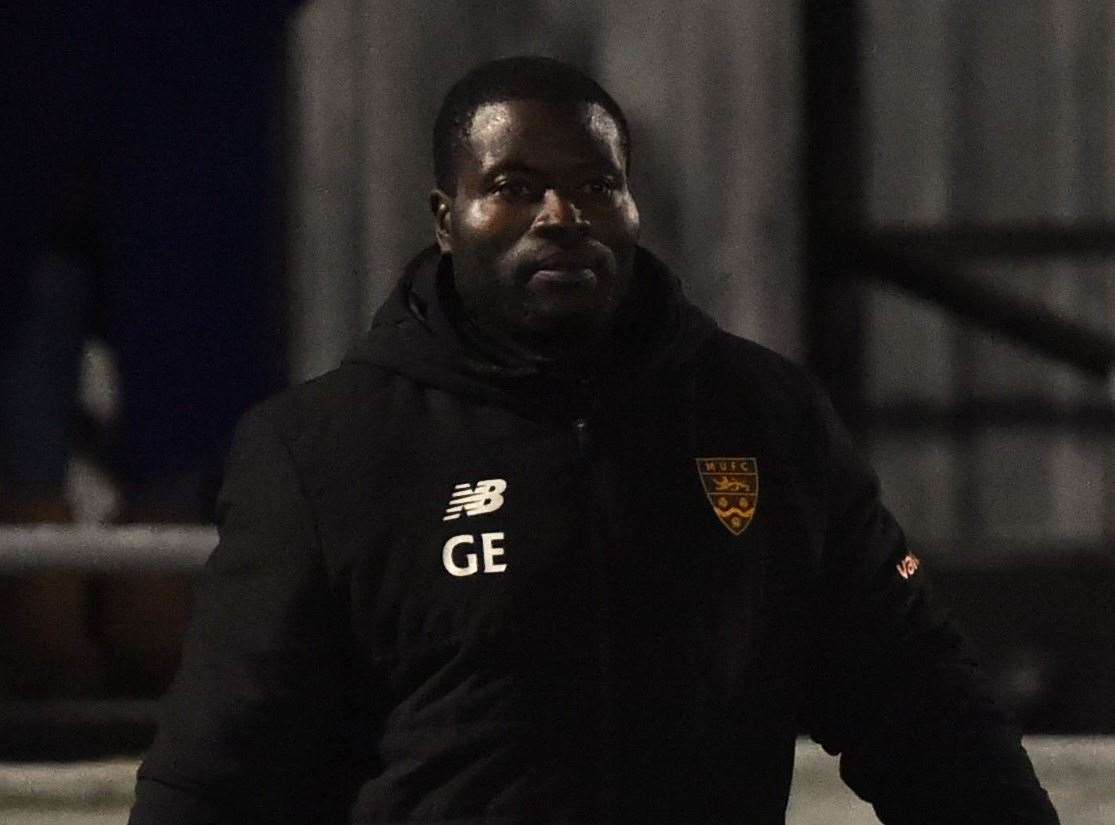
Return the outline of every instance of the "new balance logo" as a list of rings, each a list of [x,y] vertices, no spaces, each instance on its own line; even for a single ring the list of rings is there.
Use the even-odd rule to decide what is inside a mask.
[[[502,479],[479,480],[473,488],[468,483],[456,484],[443,520],[448,521],[460,518],[462,512],[469,517],[490,513],[499,509],[504,503],[503,494],[507,487],[507,482]]]

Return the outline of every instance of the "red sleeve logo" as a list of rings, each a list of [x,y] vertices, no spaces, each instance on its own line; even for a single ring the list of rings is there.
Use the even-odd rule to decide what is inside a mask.
[[[908,553],[896,566],[898,572],[905,580],[910,578],[918,571],[921,562],[912,553]]]

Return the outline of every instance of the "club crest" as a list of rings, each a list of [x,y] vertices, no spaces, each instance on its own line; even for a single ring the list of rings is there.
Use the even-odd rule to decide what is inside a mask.
[[[755,458],[697,458],[696,464],[703,487],[713,511],[723,526],[737,536],[747,529],[754,516],[757,504],[758,488],[757,462]]]

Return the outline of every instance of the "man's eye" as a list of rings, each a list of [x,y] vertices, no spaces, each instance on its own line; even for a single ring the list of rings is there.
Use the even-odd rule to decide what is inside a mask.
[[[516,180],[509,180],[498,183],[495,188],[496,193],[507,198],[522,199],[531,197],[533,194],[533,189],[530,184],[524,181]]]
[[[583,187],[584,191],[590,194],[599,196],[611,194],[615,188],[613,183],[606,179],[600,179],[587,182]]]

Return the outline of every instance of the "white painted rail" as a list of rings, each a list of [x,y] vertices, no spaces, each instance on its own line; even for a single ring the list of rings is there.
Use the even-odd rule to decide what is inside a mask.
[[[205,525],[168,525],[140,524],[121,526],[36,524],[0,526],[0,574],[24,573],[63,569],[80,572],[149,571],[193,571],[200,568],[217,543],[217,528]]]

